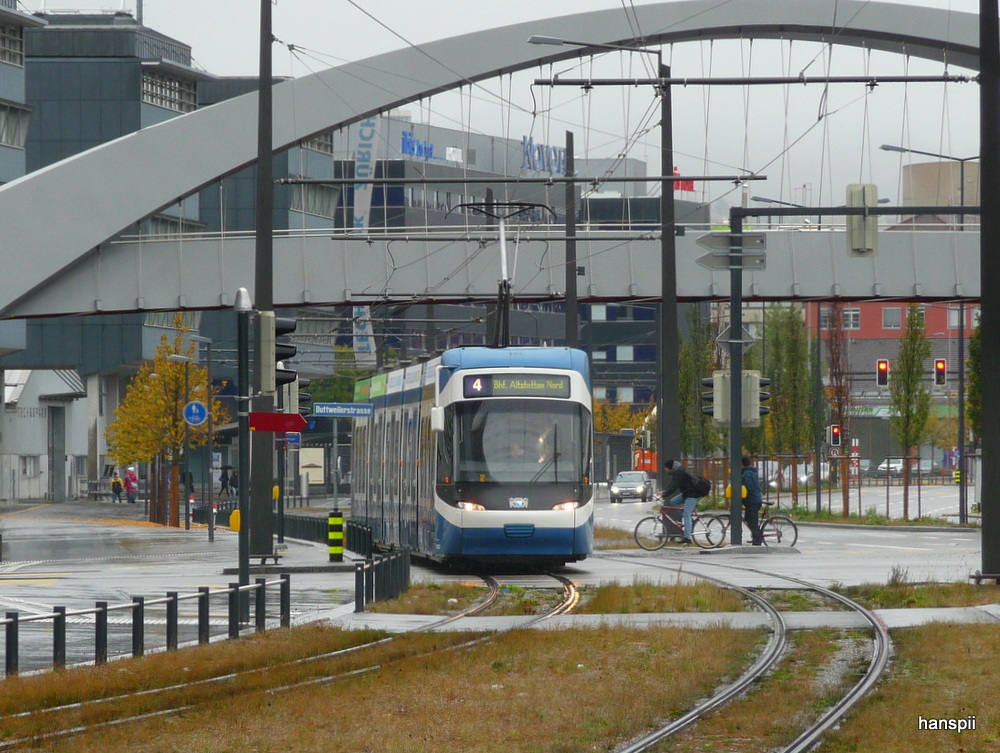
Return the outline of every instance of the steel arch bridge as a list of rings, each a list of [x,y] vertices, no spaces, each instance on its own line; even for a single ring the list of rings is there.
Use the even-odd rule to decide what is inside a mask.
[[[253,289],[253,238],[187,238],[158,242],[111,242],[128,227],[204,187],[256,162],[256,134],[245,125],[256,122],[257,95],[249,94],[168,121],[84,152],[0,187],[0,254],[7,273],[0,278],[0,317],[163,309],[228,307],[238,286]],[[380,55],[274,86],[274,148],[277,152],[309,137],[438,93],[504,74],[580,55],[578,49],[532,47],[524,42],[532,34],[560,36],[569,28],[573,37],[611,44],[633,41],[633,33],[618,9],[552,18],[469,34]],[[639,6],[635,10],[647,44],[730,38],[772,38],[832,42],[931,59],[978,70],[978,16],[952,12],[855,0],[744,0],[722,4],[714,0],[687,0]],[[938,298],[979,295],[979,233],[951,233],[942,254],[942,233],[885,233],[879,259],[847,259],[838,234],[785,233],[768,238],[769,272],[745,275],[746,294],[763,298],[892,296]],[[347,242],[331,242],[328,235],[275,238],[274,305],[360,302],[373,297],[421,298],[466,299],[492,295],[498,265],[473,242],[465,244],[466,273],[441,284],[447,270],[433,262],[412,265],[388,278],[386,242],[375,242],[364,254],[352,253]],[[639,241],[624,244],[584,239],[598,252],[580,284],[582,298],[659,297],[659,282],[645,271],[658,262],[658,244]],[[678,237],[679,298],[702,299],[728,295],[728,276],[696,267],[693,237]],[[562,287],[562,268],[557,264],[550,273],[537,275],[519,297],[552,298]],[[397,264],[427,257],[435,242],[413,241],[393,246]],[[541,257],[543,243],[522,248],[529,264]]]

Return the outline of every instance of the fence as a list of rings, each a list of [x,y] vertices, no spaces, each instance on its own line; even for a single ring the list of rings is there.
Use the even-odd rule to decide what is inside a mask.
[[[386,554],[370,556],[364,563],[358,562],[355,567],[355,613],[365,612],[365,604],[377,601],[396,598],[408,590],[410,583],[411,560],[409,547]]]
[[[157,619],[154,624],[165,624],[164,643],[166,650],[177,650],[180,640],[180,604],[189,600],[197,600],[197,640],[200,645],[211,641],[210,601],[213,596],[227,595],[228,601],[227,637],[231,639],[240,638],[242,626],[249,623],[249,595],[255,593],[253,623],[256,632],[266,631],[268,622],[267,587],[278,585],[278,621],[281,627],[289,627],[291,610],[290,579],[287,573],[274,582],[259,577],[255,583],[244,586],[230,584],[228,588],[213,590],[203,586],[195,593],[181,595],[170,591],[164,598],[147,600],[142,596],[134,596],[131,602],[114,605],[99,600],[94,608],[69,611],[64,607],[54,607],[52,613],[35,615],[23,619],[17,611],[9,611],[0,622],[5,627],[4,658],[6,676],[17,675],[20,667],[20,634],[22,627],[38,627],[52,632],[52,667],[66,666],[68,625],[72,623],[94,624],[93,661],[95,665],[105,664],[109,658],[111,638],[116,643],[125,643],[130,636],[132,657],[142,657],[146,650],[146,612],[149,607],[164,607],[166,620]],[[123,623],[113,623],[108,617],[118,612],[130,612],[129,632],[122,631]],[[36,655],[35,664],[41,664]]]

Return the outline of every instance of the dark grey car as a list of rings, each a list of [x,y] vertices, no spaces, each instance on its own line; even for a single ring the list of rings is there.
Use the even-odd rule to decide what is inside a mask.
[[[645,471],[621,471],[610,486],[610,503],[619,503],[625,498],[636,498],[644,502],[652,498],[652,480]]]

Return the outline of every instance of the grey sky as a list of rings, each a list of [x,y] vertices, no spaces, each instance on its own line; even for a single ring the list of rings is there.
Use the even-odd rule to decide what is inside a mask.
[[[729,173],[747,169],[768,173],[769,181],[752,185],[749,192],[807,204],[843,204],[843,185],[852,182],[877,182],[881,195],[897,200],[900,155],[879,151],[882,142],[967,158],[978,153],[978,91],[971,85],[882,86],[867,95],[858,87],[833,88],[825,96],[820,87],[729,89],[675,91],[674,136],[678,167],[686,174]],[[377,22],[346,0],[276,0],[272,11],[275,37],[304,51],[296,58],[283,46],[274,48],[274,74],[302,76],[313,70],[404,46],[487,28],[579,12],[649,4],[640,0],[513,0],[502,2],[438,0],[358,0],[357,5],[364,8]],[[596,91],[587,100],[578,92],[544,93],[550,112],[533,118],[530,81],[537,71],[515,81],[510,94],[514,108],[477,95],[464,109],[459,95],[443,96],[412,113],[415,119],[516,137],[526,133],[558,133],[570,127],[577,133],[577,147],[595,157],[610,157],[626,149],[618,133],[642,130],[653,99],[648,91]],[[197,65],[217,75],[253,75],[257,74],[259,3],[254,0],[144,0],[144,24],[191,45]],[[807,64],[814,75],[825,69],[827,54],[817,44],[732,41],[678,45],[669,53],[674,75],[792,75]],[[829,59],[831,73],[940,74],[942,67],[875,53],[870,59],[857,50],[835,49]],[[25,9],[134,10],[136,0],[20,0]],[[629,147],[629,154],[655,165],[656,128]],[[978,13],[978,0],[915,0],[909,4]],[[628,75],[644,75],[641,66],[614,53],[599,63],[606,75],[623,75],[623,68],[636,64]],[[739,201],[731,186],[712,184],[706,197]]]

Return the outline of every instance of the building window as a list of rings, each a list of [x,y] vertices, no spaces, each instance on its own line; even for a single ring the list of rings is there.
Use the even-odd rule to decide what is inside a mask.
[[[925,328],[925,309],[922,305],[917,308],[917,315],[918,325],[921,329]]]
[[[896,330],[901,329],[901,307],[885,307],[882,311],[882,325],[883,329],[889,329]]]
[[[947,310],[947,328],[951,330],[957,330],[961,328],[961,309],[958,307],[949,307]]]
[[[824,307],[820,308],[820,326],[822,330],[827,330],[831,329],[831,322],[833,314],[833,309]]]
[[[142,101],[160,107],[184,113],[196,110],[196,84],[192,81],[183,81],[154,71],[144,71],[142,81]]]
[[[311,185],[303,184],[296,187],[291,204],[291,210],[326,218],[334,218],[341,192],[339,188],[315,184]]]
[[[302,148],[321,153],[333,155],[334,151],[333,131],[328,131],[306,140],[298,142]]]
[[[594,399],[599,400],[607,400],[607,387],[599,387],[595,386],[593,389],[593,393]]]
[[[619,386],[617,389],[617,403],[630,403],[634,402],[634,387],[629,387]]]
[[[27,477],[36,477],[39,475],[40,459],[38,455],[20,455],[21,475]]]
[[[31,112],[30,110],[7,103],[0,102],[0,144],[23,149],[25,146]]]
[[[973,327],[978,327],[980,323],[981,311],[981,307],[974,307],[972,310],[972,316],[971,321]]]
[[[845,330],[860,330],[860,308],[842,308],[842,328]]]
[[[592,360],[597,361],[607,361],[607,353],[605,349],[601,348],[597,348],[592,351]]]
[[[0,62],[23,67],[24,60],[23,49],[23,29],[18,26],[4,24],[0,24]]]
[[[616,347],[616,361],[621,362],[630,362],[634,360],[634,346],[630,345],[621,345]]]
[[[607,321],[606,304],[592,304],[590,307],[591,321]]]

